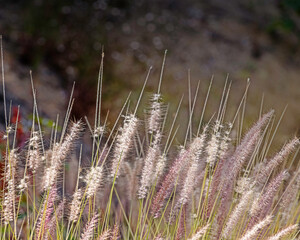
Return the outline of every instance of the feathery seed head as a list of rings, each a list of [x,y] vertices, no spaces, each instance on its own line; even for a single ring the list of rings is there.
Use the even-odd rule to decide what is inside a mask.
[[[116,222],[112,231],[111,238],[113,240],[118,240],[120,235],[119,223],[118,225]]]
[[[198,164],[197,162],[193,162],[189,168],[184,182],[183,187],[180,193],[180,197],[178,202],[177,204],[177,208],[180,208],[180,206],[186,204],[191,197],[195,183],[195,180],[198,168]]]
[[[15,178],[16,174],[16,169],[18,157],[17,150],[15,149],[13,149],[9,152],[7,160],[6,177],[7,182],[8,181],[13,178]]]
[[[230,135],[231,130],[233,126],[232,123],[228,123],[228,129],[226,129],[221,138],[220,143],[220,148],[219,153],[220,151],[219,155],[221,159],[222,158],[225,156],[228,149],[228,146],[231,140]]]
[[[7,184],[4,195],[3,208],[3,215],[4,223],[7,224],[11,221],[13,221],[14,216],[13,214],[15,206],[14,205],[16,196],[15,192],[16,176],[16,167],[18,158],[17,151],[16,149],[12,149],[8,154],[6,170],[5,176],[6,184]]]
[[[300,189],[300,176],[296,170],[294,173],[294,176],[288,186],[286,190],[284,191],[280,205],[281,209],[283,210],[282,215],[284,221],[285,221],[290,217],[293,205],[296,201],[297,204],[297,196]]]
[[[267,239],[270,240],[279,240],[291,234],[297,230],[299,229],[299,228],[298,224],[293,224],[295,225],[292,225],[283,229],[273,236]]]
[[[39,134],[37,131],[33,131],[32,134],[32,136],[29,141],[28,159],[28,164],[30,169],[35,173],[40,164],[40,160],[39,143]]]
[[[9,179],[7,183],[7,190],[5,193],[3,204],[3,218],[4,222],[6,225],[10,222],[14,220],[14,215],[13,210],[14,212],[15,193],[15,186],[14,179]]]
[[[28,176],[24,176],[20,181],[20,185],[19,183],[18,188],[20,191],[21,192],[25,191],[28,187],[28,181],[29,177]]]
[[[274,110],[272,110],[262,116],[251,128],[246,134],[242,140],[240,146],[244,146],[253,136],[255,133],[260,132],[261,132],[262,129],[273,115],[274,114]]]
[[[81,189],[77,189],[73,195],[73,197],[72,201],[70,205],[70,214],[69,218],[70,222],[77,222],[79,214],[81,209],[80,210],[81,205],[82,191]]]
[[[66,136],[64,140],[61,144],[57,143],[53,146],[53,148],[51,156],[51,164],[45,171],[45,173],[43,179],[44,185],[43,183],[44,190],[49,189],[55,182],[58,174],[62,166],[64,160],[67,156],[71,148],[71,147],[78,136],[82,129],[82,123],[83,122],[79,121],[77,122],[73,122],[69,132]]]
[[[196,240],[200,239],[203,235],[205,235],[209,228],[209,225],[211,224],[207,224],[207,225],[201,228],[190,238],[187,240]]]
[[[105,126],[100,126],[98,127],[94,130],[93,137],[97,138],[103,136],[103,135],[105,132]]]
[[[58,169],[56,165],[57,164],[54,164],[52,165],[45,170],[45,173],[43,177],[43,184],[44,190],[48,189],[52,186],[54,185],[58,171]]]
[[[164,240],[164,238],[160,235],[159,235],[155,237],[154,240]]]
[[[256,239],[256,238],[260,231],[262,229],[268,225],[271,224],[272,220],[272,216],[268,215],[270,216],[267,216],[262,220],[255,225],[249,230],[248,230],[245,234],[240,240],[251,240]]]
[[[194,138],[194,139],[191,144],[189,148],[190,155],[191,161],[191,162],[196,161],[198,162],[200,157],[204,151],[205,140],[206,140],[207,135],[207,131],[208,127],[206,126],[205,126],[202,133],[199,137]]]
[[[242,176],[242,177],[238,179],[235,189],[235,193],[236,192],[240,194],[243,194],[250,190],[251,189],[253,184],[251,183],[253,182],[250,178]]]
[[[262,220],[268,213],[271,208],[274,198],[281,185],[283,181],[289,177],[289,173],[285,170],[280,173],[270,182],[266,188],[265,192],[261,195],[257,203],[254,208],[251,209],[251,212],[252,216],[249,225],[249,227],[251,227],[260,220]]]
[[[252,190],[248,190],[250,191],[245,192],[242,197],[239,203],[235,208],[226,224],[226,226],[223,232],[222,236],[227,239],[228,237],[229,239],[231,235],[233,231],[233,230],[238,223],[239,219],[244,215],[249,205],[252,201],[254,196],[254,191]]]
[[[182,190],[181,190],[179,199],[175,207],[177,209],[179,209],[181,205],[183,205],[187,203],[190,198],[193,191],[194,185],[195,187],[197,173],[199,169],[199,159],[203,152],[206,136],[207,126],[206,126],[203,131],[203,132],[200,136],[195,138],[191,144],[188,151],[190,158],[190,165],[183,184]]]
[[[112,235],[111,229],[107,229],[109,230],[105,230],[97,239],[98,240],[107,240],[111,238],[111,233]]]
[[[160,125],[160,121],[162,116],[161,101],[160,103],[161,97],[161,95],[159,94],[154,94],[153,97],[151,105],[150,115],[148,125],[149,123],[148,130],[150,134],[152,134],[159,131]]]
[[[47,229],[49,228],[49,225],[51,220],[51,216],[54,210],[54,203],[57,196],[57,191],[56,186],[53,186],[50,190],[48,195],[47,196],[44,200],[43,205],[42,205],[37,224],[35,231],[35,239],[38,240],[43,239]]]
[[[222,127],[222,126],[218,120],[215,123],[211,137],[210,141],[209,141],[206,149],[207,155],[206,161],[209,166],[212,167],[215,163],[217,159],[219,154],[220,142],[221,135],[220,130]]]
[[[58,224],[57,224],[61,219],[63,216],[63,212],[65,203],[65,199],[63,199],[60,203],[55,210],[51,219],[48,225],[48,230],[47,228],[48,233],[44,238],[43,240],[48,240],[50,234],[50,239],[52,239],[55,234],[56,229]]]
[[[132,114],[125,116],[124,124],[122,128],[120,128],[120,133],[117,137],[112,161],[111,172],[111,176],[112,178],[116,177],[116,179],[119,175],[120,171],[121,168],[122,170],[122,164],[124,160],[127,156],[129,152],[137,127],[138,123],[138,119]]]
[[[165,177],[161,185],[160,189],[157,193],[152,203],[151,210],[152,215],[156,218],[160,216],[160,212],[164,204],[165,200],[169,197],[176,182],[174,179],[178,179],[177,178],[186,162],[189,152],[182,147],[177,158],[173,164],[167,175]]]
[[[286,157],[293,151],[294,151],[297,145],[299,145],[299,139],[297,138],[295,138],[291,140],[281,149],[281,151],[274,156],[267,164],[264,168],[262,168],[257,178],[258,183],[262,185],[267,179],[267,178],[272,171],[283,162]]]
[[[154,175],[154,179],[160,180],[158,179],[163,175],[167,160],[167,158],[166,154],[163,154],[159,156],[158,159],[156,166],[155,174]]]
[[[149,188],[152,184],[154,181],[156,176],[153,174],[155,174],[154,165],[156,161],[157,158],[159,157],[160,153],[159,145],[161,140],[161,133],[157,132],[153,137],[154,137],[153,141],[150,146],[147,153],[143,170],[142,169],[141,183],[138,194],[140,199],[141,199],[145,198]]]
[[[91,168],[85,177],[85,179],[84,180],[87,185],[87,191],[86,189],[87,198],[89,198],[93,196],[96,192],[98,187],[100,186],[102,179],[102,167],[91,167]]]
[[[96,227],[98,220],[99,215],[97,214],[90,220],[91,221],[87,223],[84,231],[82,234],[80,239],[83,240],[88,240],[95,234],[93,234],[95,226]]]

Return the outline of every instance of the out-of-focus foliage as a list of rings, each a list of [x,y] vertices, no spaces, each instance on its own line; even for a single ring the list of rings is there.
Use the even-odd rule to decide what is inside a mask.
[[[59,85],[64,89],[70,90],[75,80],[76,84],[74,96],[77,100],[72,113],[77,117],[90,114],[94,100],[91,96],[95,94],[97,75],[103,46],[105,51],[103,102],[104,109],[117,109],[123,104],[118,100],[139,85],[138,81],[143,79],[148,66],[154,66],[154,76],[146,90],[154,90],[164,49],[168,49],[167,65],[174,66],[166,72],[163,85],[168,86],[170,101],[175,101],[173,95],[180,94],[177,90],[186,89],[186,69],[190,67],[192,74],[192,86],[196,86],[198,79],[208,80],[212,74],[224,74],[215,78],[222,81],[228,72],[235,87],[240,88],[240,83],[249,77],[263,84],[258,88],[265,89],[262,85],[268,85],[267,93],[280,95],[285,102],[280,103],[284,105],[289,102],[296,103],[298,99],[297,88],[299,55],[297,51],[300,39],[299,0],[231,0],[227,1],[219,0],[204,1],[190,0],[183,1],[177,0],[130,1],[126,0],[36,0],[28,1],[14,0],[2,2],[0,13],[0,30],[7,42],[13,45],[13,55],[18,57],[21,63],[36,72],[37,68],[44,64],[53,72],[57,73]],[[297,104],[289,104],[289,108],[296,114]],[[261,92],[257,91],[255,104],[259,104],[257,99],[261,99]],[[298,127],[298,120],[288,125]],[[139,94],[134,92],[134,97]],[[285,85],[287,78],[289,83]]]

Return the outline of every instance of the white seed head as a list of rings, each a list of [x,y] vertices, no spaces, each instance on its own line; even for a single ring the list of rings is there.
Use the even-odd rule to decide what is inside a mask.
[[[251,240],[256,239],[257,235],[261,229],[262,229],[268,225],[272,222],[272,216],[267,216],[261,221],[255,225],[249,230],[245,233],[245,235],[240,239],[243,240]]]
[[[215,163],[219,154],[220,140],[221,135],[219,131],[219,130],[221,126],[219,122],[220,121],[216,121],[210,141],[209,141],[206,149],[207,155],[206,162],[212,167]]]
[[[72,222],[76,222],[78,221],[78,217],[81,209],[81,205],[82,191],[81,189],[77,189],[75,193],[73,194],[73,198],[70,207],[70,213],[69,220]]]
[[[29,168],[32,169],[33,173],[35,173],[40,164],[40,160],[39,145],[39,136],[37,131],[34,131],[32,134],[32,136],[29,141],[28,161]]]
[[[97,138],[103,136],[103,135],[105,132],[105,126],[100,126],[98,127],[94,130],[93,137]]]
[[[249,191],[252,186],[252,182],[253,182],[250,178],[244,177],[242,175],[242,177],[238,179],[237,184],[235,188],[235,192],[240,193],[238,194],[243,194],[248,191]]]
[[[195,180],[198,168],[198,164],[197,162],[193,162],[189,168],[184,182],[183,187],[180,193],[180,197],[178,202],[176,208],[180,208],[180,206],[186,204],[191,197],[193,190],[195,182]]]
[[[49,189],[55,182],[58,170],[57,171],[57,166],[54,164],[53,163],[50,167],[46,168],[43,179],[43,184],[44,190]]]
[[[201,228],[190,238],[187,240],[196,240],[201,239],[201,238],[205,233],[206,235],[206,233],[209,228],[209,224],[207,224],[207,225]]]
[[[151,134],[155,133],[160,131],[160,128],[162,116],[162,110],[161,95],[159,94],[154,94],[151,101],[150,114],[148,121],[148,132]]]
[[[159,156],[158,159],[156,166],[156,170],[154,176],[154,178],[158,180],[163,174],[164,172],[167,160],[167,156],[164,154],[163,154]]]
[[[292,225],[283,229],[276,234],[269,238],[267,239],[270,240],[279,240],[284,238],[284,237],[289,235],[294,232],[299,228],[298,224],[293,224],[295,225]]]
[[[233,230],[238,223],[239,219],[246,213],[247,209],[253,200],[254,194],[253,190],[249,190],[249,191],[245,193],[242,197],[240,201],[231,214],[226,224],[226,226],[223,232],[222,236],[226,239],[228,238],[229,239]]]
[[[14,216],[13,211],[14,211],[15,193],[15,184],[13,179],[10,179],[7,183],[7,190],[5,193],[3,204],[3,213],[4,223],[7,224],[12,221],[14,220]]]
[[[154,139],[147,153],[145,160],[144,168],[143,169],[141,178],[141,182],[138,194],[140,199],[141,199],[145,198],[150,186],[151,186],[153,182],[155,179],[154,173],[155,175],[154,166],[155,160],[157,159],[160,153],[159,144],[161,139],[161,135],[162,134],[158,133],[154,135]]]
[[[21,192],[25,191],[28,187],[28,178],[29,178],[28,176],[24,176],[20,181],[20,185],[19,183],[18,188],[20,191]]]
[[[91,167],[91,168],[85,177],[85,179],[84,180],[87,185],[86,194],[87,194],[87,198],[89,198],[96,194],[96,192],[100,185],[102,180],[102,167]]]
[[[205,139],[206,141],[207,133],[207,126],[205,126],[202,133],[199,137],[194,138],[194,139],[189,148],[190,161],[192,162],[197,161],[198,163],[199,159],[204,151]]]
[[[117,178],[119,174],[122,167],[122,163],[127,156],[129,152],[134,136],[137,126],[138,122],[138,119],[132,114],[130,115],[125,117],[125,119],[124,124],[122,128],[120,128],[120,133],[117,138],[112,161],[111,174],[112,178],[116,177]]]

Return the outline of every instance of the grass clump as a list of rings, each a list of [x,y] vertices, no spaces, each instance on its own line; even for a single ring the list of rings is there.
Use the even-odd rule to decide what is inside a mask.
[[[296,239],[299,235],[300,204],[299,206],[300,173],[299,162],[295,161],[299,146],[299,138],[293,138],[273,157],[268,153],[276,132],[275,115],[273,110],[261,115],[246,134],[242,134],[243,115],[249,83],[231,121],[225,122],[230,86],[226,81],[219,108],[208,122],[204,122],[205,107],[209,98],[209,89],[196,131],[193,126],[193,116],[199,85],[197,87],[194,100],[189,96],[189,118],[185,140],[174,150],[177,127],[176,119],[181,106],[182,98],[175,113],[169,113],[168,108],[163,102],[163,96],[160,90],[163,73],[162,69],[157,92],[152,96],[145,120],[136,115],[151,69],[148,73],[138,101],[133,109],[129,96],[125,102],[116,121],[110,130],[106,118],[102,120],[101,101],[103,58],[100,68],[94,125],[90,124],[88,120],[70,121],[71,110],[73,103],[72,95],[61,132],[57,131],[58,119],[52,129],[50,139],[46,145],[39,121],[33,121],[27,148],[18,149],[16,143],[16,126],[11,125],[6,109],[6,101],[4,97],[6,124],[6,138],[5,165],[0,203],[1,211],[0,234],[1,239],[148,239]],[[71,173],[77,176],[75,187],[71,195],[66,194],[65,186],[68,181],[65,166],[70,159],[78,140],[84,132],[84,128],[89,129],[92,140],[91,154],[86,156],[81,144],[77,169],[71,169]],[[39,119],[35,91],[33,86],[33,119]],[[89,166],[83,169],[82,159],[89,159]],[[165,125],[169,116],[173,117],[171,126]],[[4,90],[4,73],[2,67],[3,85]]]

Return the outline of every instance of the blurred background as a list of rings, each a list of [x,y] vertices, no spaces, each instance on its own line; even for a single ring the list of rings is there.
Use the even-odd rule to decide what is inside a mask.
[[[29,70],[33,70],[33,78],[37,92],[38,104],[44,125],[50,127],[58,114],[63,115],[66,110],[71,88],[75,80],[76,84],[74,95],[76,99],[71,118],[81,118],[86,115],[92,120],[96,96],[96,86],[102,46],[104,49],[103,116],[110,109],[109,122],[114,121],[129,92],[133,91],[132,102],[136,101],[149,67],[153,65],[153,72],[148,83],[143,103],[147,103],[150,91],[157,91],[160,70],[165,49],[168,49],[166,65],[162,87],[165,102],[170,102],[170,109],[175,110],[181,96],[185,94],[181,114],[178,122],[181,126],[178,137],[183,136],[186,129],[188,105],[188,73],[190,69],[191,87],[194,96],[198,81],[201,80],[199,95],[195,110],[195,126],[199,117],[211,77],[215,76],[206,116],[206,120],[217,109],[227,73],[232,84],[228,110],[228,120],[230,120],[243,94],[248,77],[251,81],[245,115],[246,128],[258,118],[263,100],[263,112],[273,108],[277,111],[277,120],[288,103],[288,107],[278,132],[279,137],[276,144],[281,144],[295,134],[299,134],[300,120],[300,0],[213,0],[209,1],[187,0],[183,1],[177,0],[57,0],[45,1],[0,0],[0,33],[3,37],[5,76],[7,88],[7,98],[13,100],[13,108],[12,115],[16,113],[16,106],[21,104],[21,131],[26,132],[26,120],[32,111],[32,95],[29,77]],[[139,114],[143,116],[142,107]],[[3,110],[1,114],[3,123]]]

